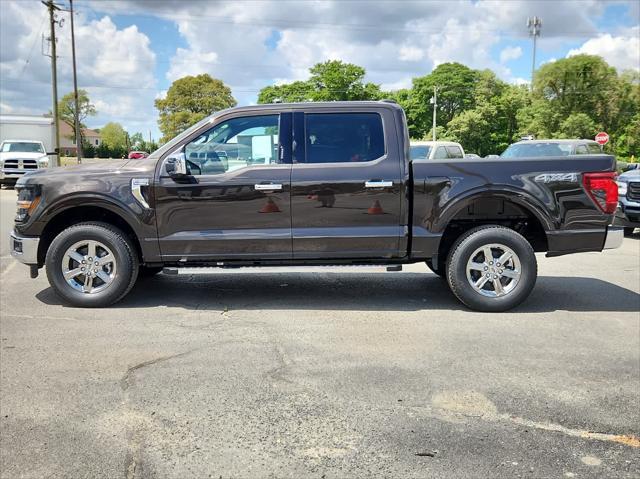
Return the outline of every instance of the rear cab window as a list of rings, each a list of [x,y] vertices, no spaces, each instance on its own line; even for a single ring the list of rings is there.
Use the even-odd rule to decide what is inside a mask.
[[[446,148],[448,153],[448,157],[453,159],[462,158],[464,156],[460,147],[453,145],[455,146],[447,146]]]
[[[384,156],[386,151],[383,124],[381,115],[377,113],[361,112],[363,113],[305,113],[305,146],[306,154],[303,160],[307,163],[335,163],[368,162],[379,159]]]
[[[410,147],[410,156],[411,160],[424,160],[428,159],[431,150],[430,146],[415,145]]]

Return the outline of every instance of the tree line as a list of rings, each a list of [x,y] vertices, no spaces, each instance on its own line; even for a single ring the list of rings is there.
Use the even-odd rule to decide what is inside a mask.
[[[394,100],[405,109],[411,139],[431,139],[434,88],[437,92],[436,137],[460,142],[466,150],[480,155],[499,154],[510,144],[527,135],[542,139],[561,138],[592,138],[600,131],[608,131],[611,141],[604,149],[624,161],[640,156],[640,72],[634,71],[618,72],[599,56],[577,55],[542,65],[535,73],[533,85],[515,85],[504,82],[491,70],[476,70],[459,63],[445,63],[438,66],[429,74],[413,78],[410,88],[385,92],[379,85],[365,81],[366,71],[360,66],[335,60],[319,63],[309,68],[309,80],[266,86],[258,92],[258,103],[319,101]],[[159,128],[163,135],[159,143],[166,142],[198,121],[219,110],[235,106],[237,102],[228,86],[207,74],[182,77],[173,82],[165,97],[154,101],[159,113]],[[127,144],[120,130],[108,123],[101,131],[104,146],[115,149]],[[139,136],[133,135],[128,139],[135,140],[136,147],[148,151],[152,148]],[[92,114],[90,101],[82,99],[80,110],[86,116]]]
[[[131,134],[127,132],[121,124],[116,122],[109,122],[102,127],[94,129],[100,134],[101,141],[99,145],[93,145],[83,137],[83,131],[86,127],[84,121],[87,117],[96,115],[96,108],[91,102],[86,90],[78,89],[78,123],[80,127],[80,134],[83,158],[125,158],[130,151],[142,151],[151,152],[158,148],[158,143],[150,139],[146,141],[141,131]],[[69,139],[76,140],[76,113],[74,95],[71,91],[62,97],[58,104],[58,113],[59,119],[67,124],[72,130]]]

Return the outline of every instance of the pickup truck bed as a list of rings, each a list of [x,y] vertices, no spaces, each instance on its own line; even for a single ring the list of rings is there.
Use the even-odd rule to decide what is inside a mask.
[[[123,297],[140,274],[150,274],[166,267],[293,265],[320,264],[399,264],[425,261],[436,274],[445,276],[455,295],[470,307],[481,310],[505,310],[523,301],[534,286],[537,267],[533,251],[557,255],[581,251],[600,251],[621,242],[622,231],[609,228],[617,200],[613,157],[605,155],[535,159],[474,159],[411,161],[404,112],[396,104],[385,102],[337,102],[269,105],[228,109],[200,122],[145,159],[112,164],[82,166],[30,174],[18,181],[19,207],[12,242],[13,255],[30,265],[34,275],[45,264],[52,287],[67,301],[82,306],[105,306]]]

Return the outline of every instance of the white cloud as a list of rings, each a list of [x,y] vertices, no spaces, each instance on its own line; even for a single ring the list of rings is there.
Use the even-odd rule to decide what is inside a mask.
[[[500,53],[500,63],[506,63],[510,61],[518,59],[522,56],[522,48],[518,46],[514,47],[507,47],[503,49]]]
[[[580,48],[569,50],[567,57],[573,56],[579,54],[589,54],[602,56],[607,62],[621,71],[627,69],[631,69],[640,70],[640,27],[637,26],[620,35],[616,36],[609,34],[602,34],[585,42]]]
[[[399,54],[400,60],[405,61],[416,61],[420,60],[424,58],[424,52],[420,49],[414,46],[409,45],[405,45],[400,48]]]
[[[119,30],[108,15],[91,21],[84,14],[78,14],[75,19],[76,48],[78,71],[78,87],[87,91],[98,112],[97,117],[89,117],[85,122],[90,126],[98,127],[109,121],[118,121],[130,130],[155,128],[156,116],[153,104],[156,82],[153,71],[155,67],[155,53],[151,50],[150,40],[133,25]],[[2,34],[0,69],[0,94],[6,107],[2,110],[18,111],[22,113],[42,114],[50,111],[52,105],[50,71],[50,60],[40,53],[40,37],[42,33],[47,34],[49,26],[45,8],[38,2],[19,1],[9,2],[2,1],[0,5],[0,30]],[[59,12],[59,17],[65,19],[63,26],[57,28],[58,66],[58,90],[60,98],[73,89],[71,49],[68,14]]]

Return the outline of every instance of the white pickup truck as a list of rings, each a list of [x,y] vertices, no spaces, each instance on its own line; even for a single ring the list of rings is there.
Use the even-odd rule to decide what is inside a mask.
[[[435,159],[439,160],[452,159],[461,159],[465,157],[465,153],[462,147],[459,143],[450,141],[411,141],[410,146],[410,152],[411,160],[431,160]]]
[[[26,173],[49,166],[49,160],[43,142],[31,140],[4,140],[0,146],[0,185],[14,185],[18,179]]]

